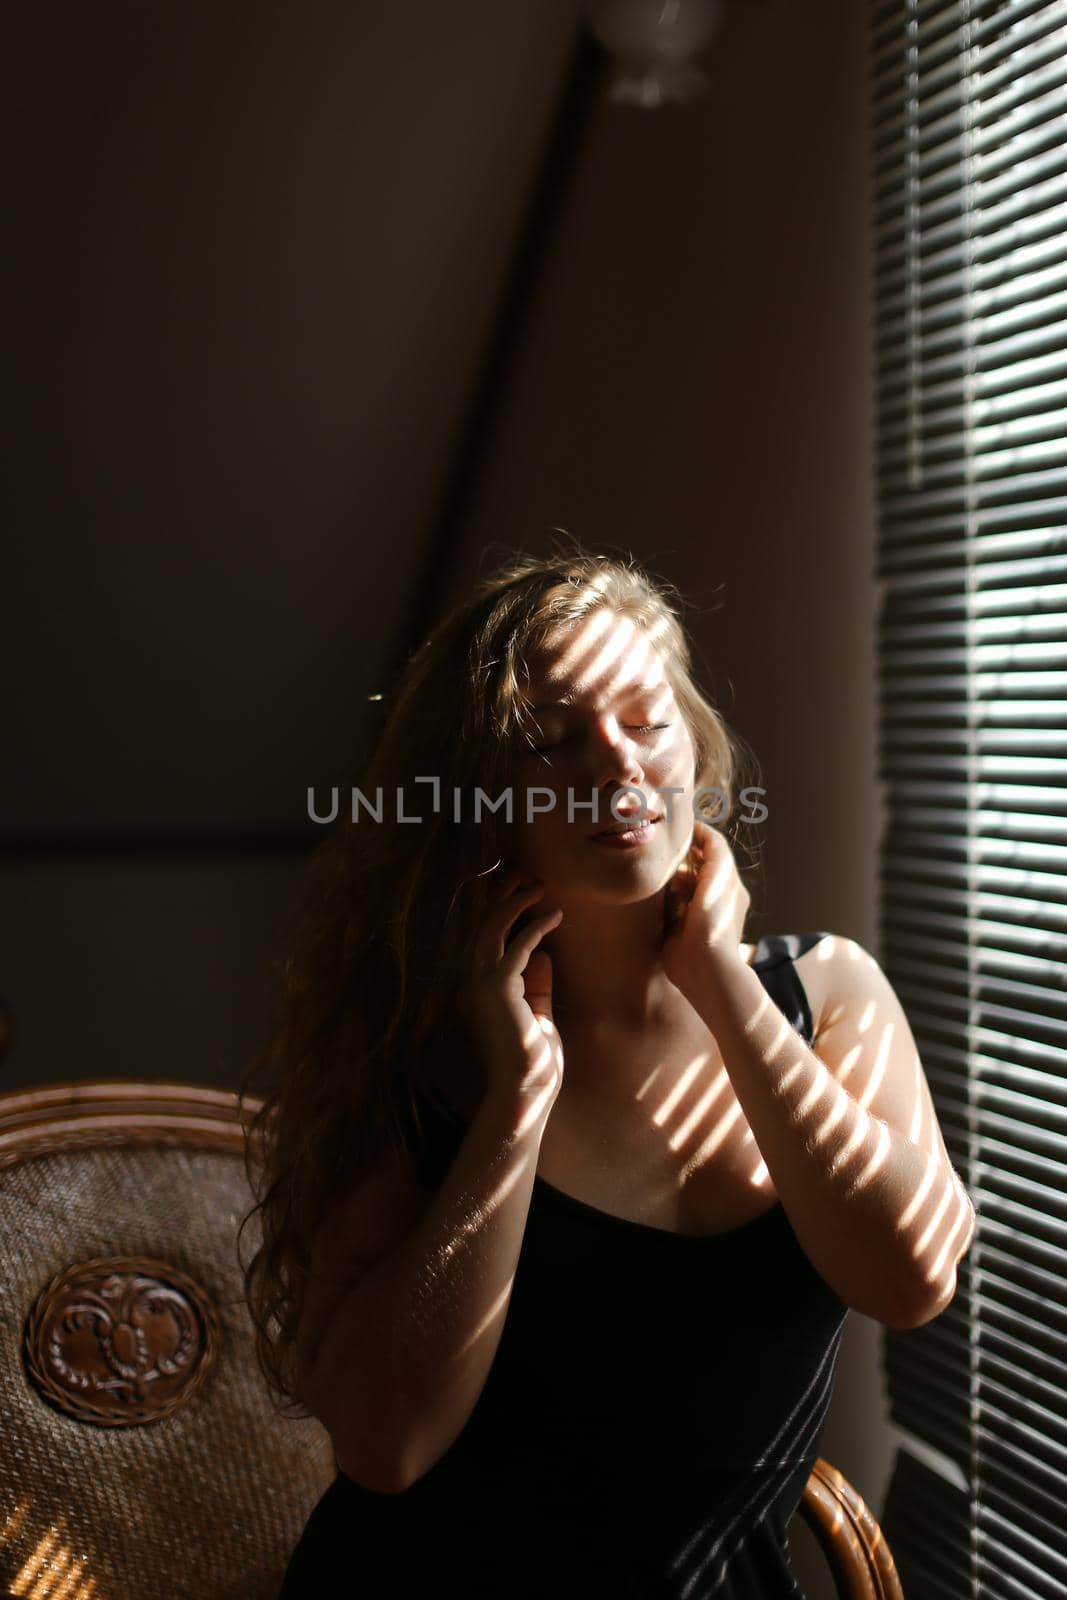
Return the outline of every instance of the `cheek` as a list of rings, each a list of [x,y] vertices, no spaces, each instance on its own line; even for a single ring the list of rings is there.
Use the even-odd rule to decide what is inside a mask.
[[[686,742],[663,752],[662,762],[650,775],[652,782],[658,787],[676,790],[670,797],[670,830],[673,837],[679,841],[692,833],[692,801],[695,788],[695,761],[691,745]]]
[[[536,818],[528,827],[524,822],[514,830],[514,843],[512,851],[512,858],[521,872],[533,877],[547,878],[551,876],[553,864],[559,859],[560,842],[556,839],[549,837],[541,824],[544,819]]]
[[[561,814],[566,818],[567,780],[553,768],[542,767],[532,774],[528,772],[518,779],[513,787],[513,809],[516,827],[528,830],[536,829],[546,832],[556,825]]]
[[[517,780],[512,789],[513,821],[510,831],[517,854],[532,860],[542,852],[559,826],[560,812],[565,816],[565,799],[550,775],[539,774],[534,777],[525,777]],[[550,791],[555,799],[549,810],[544,809],[549,803],[546,791]]]
[[[657,754],[651,765],[656,781],[683,787],[689,792],[695,785],[695,756],[691,743],[686,739],[674,741]]]

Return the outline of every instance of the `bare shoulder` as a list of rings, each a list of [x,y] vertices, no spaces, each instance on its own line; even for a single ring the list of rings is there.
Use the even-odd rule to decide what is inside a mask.
[[[802,954],[795,958],[793,964],[806,994],[812,1019],[813,1041],[825,1026],[840,985],[841,962],[846,958],[846,945],[859,949],[855,942],[828,931]]]
[[[808,993],[816,1035],[812,1045],[821,1062],[867,1113],[922,1147],[941,1164],[946,1173],[953,1172],[925,1070],[903,1002],[877,957],[853,937],[828,934],[794,963]]]
[[[898,1022],[904,1020],[899,1003],[876,957],[854,937],[826,932],[818,941],[793,962],[808,997],[815,1035],[837,1023],[855,1023],[873,1011],[883,1016],[891,1014]]]
[[[417,1226],[433,1196],[418,1183],[414,1157],[404,1152],[384,1154],[379,1162],[331,1199],[315,1231],[296,1341],[301,1370],[308,1372],[325,1328],[338,1302],[375,1263],[399,1246]]]

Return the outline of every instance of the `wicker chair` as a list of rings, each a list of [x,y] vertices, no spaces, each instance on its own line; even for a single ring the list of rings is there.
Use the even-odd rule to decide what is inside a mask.
[[[316,1419],[292,1420],[274,1410],[256,1364],[236,1249],[237,1229],[251,1202],[243,1159],[244,1139],[237,1098],[232,1092],[177,1083],[106,1079],[0,1093],[0,1210],[5,1247],[0,1406],[10,1428],[0,1466],[0,1594],[45,1600],[273,1600],[300,1530],[337,1470],[329,1437]],[[902,1600],[892,1558],[866,1505],[835,1469],[818,1461],[799,1508],[826,1556],[843,1600]],[[260,1242],[253,1218],[241,1240],[244,1261]]]
[[[234,1093],[183,1084],[124,1080],[69,1083],[0,1094],[0,1194],[4,1256],[0,1409],[9,1421],[0,1472],[0,1592],[75,1600],[275,1600],[288,1557],[314,1505],[337,1472],[329,1436],[316,1419],[292,1420],[275,1411],[254,1358],[252,1326],[243,1293],[236,1232],[251,1203],[243,1156],[244,1136]],[[260,1241],[254,1218],[240,1241],[245,1262]]]
[[[816,1461],[797,1511],[814,1534],[831,1570],[840,1600],[903,1600],[901,1585],[893,1558],[878,1523],[862,1498],[838,1470],[821,1458]]]

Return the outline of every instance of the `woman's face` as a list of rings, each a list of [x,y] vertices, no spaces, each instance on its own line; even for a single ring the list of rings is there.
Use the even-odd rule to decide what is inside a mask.
[[[662,658],[643,630],[629,619],[603,608],[576,624],[560,624],[525,664],[526,739],[520,738],[513,778],[513,822],[508,832],[512,858],[522,871],[540,878],[563,899],[587,892],[593,898],[631,904],[661,890],[687,856],[693,835],[694,745],[666,676]],[[619,827],[613,807],[623,822],[647,812],[648,824],[634,840],[612,845],[592,836]]]

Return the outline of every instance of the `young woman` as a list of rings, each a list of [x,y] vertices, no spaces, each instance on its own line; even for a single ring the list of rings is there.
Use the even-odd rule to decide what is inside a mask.
[[[742,938],[749,902],[729,840],[752,828],[736,795],[738,746],[696,686],[674,595],[627,561],[581,551],[512,560],[452,613],[408,664],[354,809],[316,854],[286,980],[284,1017],[270,1053],[279,1075],[250,1131],[263,1241],[246,1274],[261,1363],[276,1390],[324,1422],[339,1470],[294,1549],[279,1600],[337,1596],[654,1597],[766,1600],[801,1594],[790,1569],[787,1528],[817,1455],[844,1321],[850,1306],[895,1327],[916,1327],[947,1307],[974,1221],[969,1199],[948,1158],[907,1021],[877,962],[853,940],[824,932]]]

